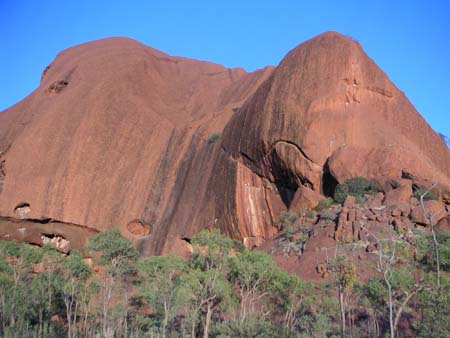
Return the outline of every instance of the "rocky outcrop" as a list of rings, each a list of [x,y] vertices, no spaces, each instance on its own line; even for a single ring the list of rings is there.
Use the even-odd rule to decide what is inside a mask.
[[[67,254],[72,250],[76,250],[83,252],[89,238],[99,232],[97,230],[81,225],[54,221],[50,219],[40,220],[22,220],[15,218],[10,218],[0,217],[0,240],[24,242],[39,246],[50,245],[54,247],[61,253]]]
[[[241,69],[230,69],[211,63],[170,56],[129,39],[113,38],[86,43],[61,52],[43,74],[40,86],[27,98],[0,114],[0,215],[14,217],[26,211],[25,219],[51,219],[92,228],[98,231],[118,227],[124,235],[134,240],[144,254],[189,251],[188,240],[201,228],[215,227],[253,247],[277,233],[277,214],[291,207],[300,208],[306,203],[315,204],[322,194],[329,195],[335,185],[352,176],[367,176],[382,182],[405,179],[416,185],[422,179],[439,182],[442,197],[450,202],[450,153],[441,139],[426,123],[406,98],[364,52],[358,43],[337,33],[329,32],[307,41],[288,53],[279,65],[248,73]],[[397,196],[386,196],[387,200],[400,201],[405,197],[399,190]],[[349,210],[341,222],[354,222]],[[72,245],[78,241],[65,237]],[[21,204],[30,209],[16,209]]]
[[[444,183],[448,189],[449,183],[450,154],[439,136],[430,128],[406,98],[364,52],[358,43],[335,33],[327,33],[306,42],[289,52],[271,76],[233,118],[225,130],[225,146],[237,157],[245,155],[246,160],[255,171],[291,190],[303,184],[319,191],[327,191],[327,186],[351,177],[360,176],[371,178],[401,179],[404,169],[415,175]],[[283,149],[278,148],[281,141]]]
[[[403,180],[402,184],[398,186],[393,189],[386,192],[385,197],[384,203],[388,206],[395,206],[406,205],[410,203],[411,196],[413,195],[413,190],[411,181],[407,180]]]
[[[42,236],[41,234],[42,245],[50,245],[56,248],[56,250],[62,253],[67,254],[71,251],[70,241],[69,241],[65,239],[61,236],[53,236],[51,237],[44,234]]]
[[[420,205],[415,206],[412,210],[411,215],[411,220],[416,223],[424,225],[430,225],[431,221],[434,225],[448,214],[447,207],[441,202],[433,200],[425,201],[424,200],[423,207]]]
[[[352,196],[348,196],[344,204],[344,207],[339,215],[335,233],[334,238],[338,241],[346,243],[350,243],[356,241],[360,239],[360,231],[362,216],[362,212],[360,208],[356,206],[355,202],[355,198]]]
[[[317,207],[320,201],[325,197],[318,192],[311,189],[305,186],[301,186],[296,191],[292,201],[289,206],[292,211],[299,213],[303,211],[313,209]]]
[[[443,218],[437,223],[436,228],[435,227],[436,232],[444,232],[448,234],[450,234],[450,215],[447,215],[449,216]]]

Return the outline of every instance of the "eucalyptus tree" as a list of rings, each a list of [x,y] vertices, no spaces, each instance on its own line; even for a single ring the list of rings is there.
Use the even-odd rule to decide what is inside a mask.
[[[135,264],[138,259],[139,254],[132,242],[121,235],[119,229],[111,229],[113,230],[104,231],[91,238],[86,250],[93,252],[98,263],[104,268],[101,274],[100,288],[101,300],[102,304],[101,308],[102,316],[102,333],[104,337],[112,337],[115,333],[117,320],[111,317],[113,296],[118,300],[123,302],[121,307],[116,306],[116,309],[123,309],[122,314],[123,327],[125,338],[128,330],[128,320],[129,281],[136,273],[136,268]]]
[[[139,293],[147,304],[151,306],[152,310],[162,317],[161,333],[163,338],[167,337],[167,327],[176,315],[177,310],[181,309],[185,303],[184,299],[183,286],[181,276],[186,271],[186,262],[180,257],[173,255],[165,255],[163,256],[154,256],[143,259],[138,263],[139,277]]]
[[[220,234],[219,230],[216,229],[211,231],[204,230],[193,236],[192,241],[194,252],[189,272],[183,276],[183,282],[186,288],[191,306],[192,315],[191,322],[191,336],[195,338],[196,332],[196,323],[199,315],[204,312],[203,331],[203,337],[208,338],[212,318],[215,310],[230,305],[233,298],[232,285],[228,279],[230,255],[235,244],[233,240]]]
[[[66,310],[66,319],[68,327],[68,338],[73,338],[77,337],[77,326],[80,313],[81,298],[92,272],[91,268],[83,261],[81,254],[77,251],[72,251],[69,256],[62,260],[61,265],[61,277],[59,281],[59,288]]]
[[[238,295],[240,302],[239,318],[242,322],[250,316],[268,315],[273,304],[266,306],[265,301],[276,297],[275,292],[280,291],[277,287],[287,275],[276,266],[271,257],[264,252],[246,249],[236,254],[231,260],[231,271],[230,275],[231,279],[238,288]],[[254,313],[259,310],[259,314]]]

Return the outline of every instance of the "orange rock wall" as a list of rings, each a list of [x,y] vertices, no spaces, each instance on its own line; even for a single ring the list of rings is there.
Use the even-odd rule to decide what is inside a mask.
[[[257,245],[277,231],[276,221],[279,212],[288,208],[298,189],[305,186],[318,192],[326,192],[329,182],[340,182],[351,176],[400,178],[405,170],[417,177],[439,182],[445,191],[450,185],[450,153],[440,138],[426,123],[406,98],[364,52],[358,43],[337,33],[323,34],[302,44],[288,53],[279,65],[248,73],[241,69],[230,69],[211,63],[170,56],[127,38],[113,38],[86,43],[61,52],[43,74],[40,86],[25,99],[0,114],[0,216],[13,217],[16,206],[26,203],[31,207],[27,217],[33,219],[51,219],[101,230],[118,227],[123,234],[136,241],[144,255],[188,249],[188,239],[201,228],[216,227],[250,246]],[[213,142],[208,138],[215,132],[223,133],[221,138]],[[142,224],[144,230],[136,231],[136,224]]]

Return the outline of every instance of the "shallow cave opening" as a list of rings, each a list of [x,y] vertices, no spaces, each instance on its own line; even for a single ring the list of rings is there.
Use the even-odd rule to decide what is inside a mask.
[[[185,237],[184,237],[179,238],[183,241],[188,242],[186,243],[191,244],[191,238]]]
[[[64,237],[63,236],[57,235],[53,233],[41,233],[41,236],[44,236],[50,239],[52,239],[56,237],[60,237],[64,239]]]
[[[323,167],[322,182],[322,193],[327,197],[333,197],[335,189],[338,184],[339,183],[331,173],[329,169],[328,162],[328,160]]]
[[[28,221],[41,224],[47,224],[53,222],[53,219],[51,218],[44,218],[38,219],[30,218],[32,219],[28,219]]]
[[[294,198],[295,194],[299,187],[298,184],[287,177],[283,177],[285,178],[278,179],[274,182],[279,192],[281,198],[287,209],[289,209],[292,202]]]
[[[16,210],[21,208],[30,207],[30,204],[26,202],[22,202],[18,204],[17,204],[14,209],[15,212]]]
[[[31,211],[30,204],[26,202],[22,202],[18,204],[17,204],[14,209],[14,212],[18,218],[23,219],[25,219],[27,216]]]
[[[278,191],[282,201],[287,209],[289,209],[296,193],[299,188],[299,185],[303,183],[299,177],[294,173],[287,162],[286,164],[287,155],[283,154],[280,158],[276,148],[273,148],[269,156],[270,165],[271,165],[270,171],[272,172],[274,180],[273,181]]]

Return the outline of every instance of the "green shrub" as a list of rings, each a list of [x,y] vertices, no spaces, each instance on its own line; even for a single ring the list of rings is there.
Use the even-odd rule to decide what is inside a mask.
[[[331,198],[327,198],[319,201],[319,203],[315,209],[319,212],[329,208],[333,203],[333,200]]]
[[[361,204],[360,205],[365,203],[366,201],[365,197],[361,195],[357,195],[356,198],[356,200],[355,200],[357,204]]]
[[[217,338],[240,337],[244,338],[263,337],[276,337],[280,338],[291,337],[295,334],[286,329],[275,325],[269,321],[250,317],[243,321],[235,320],[225,321],[216,325],[213,329],[212,335]]]
[[[365,202],[364,195],[368,194],[371,195],[380,192],[376,185],[372,182],[362,177],[355,177],[346,180],[345,182],[336,186],[334,194],[334,200],[338,203],[343,203],[348,195],[352,195],[356,198],[357,202],[361,204]]]
[[[336,214],[334,213],[330,210],[325,210],[325,211],[321,213],[320,217],[323,219],[333,221],[336,219]]]
[[[284,211],[279,214],[278,219],[280,227],[283,230],[289,227],[298,219],[298,215],[294,212],[290,211]]]
[[[216,133],[211,134],[209,138],[208,139],[208,143],[213,143],[220,139],[221,137],[221,133],[219,132],[214,132]]]
[[[346,180],[345,182],[348,186],[350,195],[351,194],[359,195],[364,194],[374,194],[378,192],[379,191],[373,182],[370,181],[362,177],[356,177]]]
[[[349,189],[347,184],[345,183],[341,183],[343,184],[338,184],[335,189],[334,196],[334,198],[335,202],[340,203],[342,204],[345,200],[349,193]]]
[[[434,268],[436,264],[435,250],[432,236],[428,234],[423,234],[416,237],[416,246],[417,250],[416,254],[417,260],[423,264],[427,265]],[[442,271],[450,272],[450,234],[443,232],[439,232],[435,235],[439,245],[440,267]]]
[[[436,193],[432,191],[427,191],[429,190],[423,187],[419,187],[415,186],[414,188],[413,197],[414,197],[419,200],[422,195],[424,195],[424,200],[437,200],[438,198],[438,197]]]
[[[282,231],[283,238],[284,237],[288,239],[291,239],[296,233],[297,232],[296,229],[290,226],[286,226]]]
[[[310,210],[306,213],[306,217],[310,218],[314,218],[316,216],[316,212],[314,210]]]

